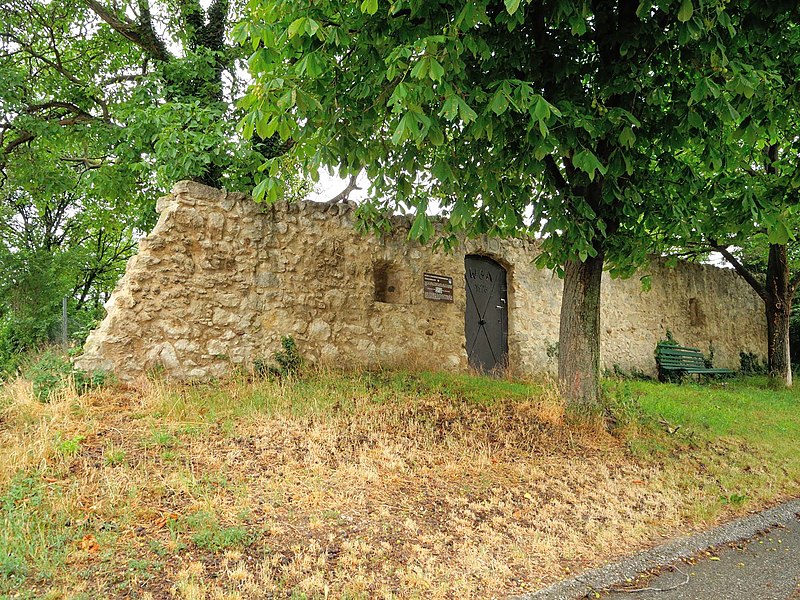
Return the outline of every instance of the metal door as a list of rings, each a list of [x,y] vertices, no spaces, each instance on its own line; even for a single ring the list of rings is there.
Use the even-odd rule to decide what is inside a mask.
[[[466,346],[469,363],[472,367],[485,372],[506,365],[508,326],[507,297],[507,279],[505,269],[498,263],[486,257],[477,255],[466,255],[465,262],[466,292],[467,290],[465,321]]]

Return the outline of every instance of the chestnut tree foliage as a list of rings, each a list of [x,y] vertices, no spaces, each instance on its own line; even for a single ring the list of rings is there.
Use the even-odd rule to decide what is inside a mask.
[[[796,234],[800,221],[800,97],[797,83],[800,79],[800,11],[796,2],[733,3],[728,9],[739,31],[725,43],[725,60],[713,65],[710,79],[697,67],[686,74],[692,86],[693,111],[689,114],[691,143],[684,150],[681,157],[690,173],[701,181],[694,194],[696,207],[687,223],[675,223],[669,231],[677,235],[670,241],[687,252],[718,250],[764,301],[768,333],[767,346],[768,369],[772,377],[786,385],[793,384],[789,351],[789,331],[792,302],[800,282],[797,260]],[[715,111],[707,98],[730,105],[729,111]]]
[[[731,100],[741,94],[733,75],[758,79],[758,71],[742,59],[732,65],[726,50],[740,32],[740,18],[724,0],[603,1],[529,0],[250,0],[250,17],[234,29],[234,37],[252,49],[249,65],[255,81],[241,105],[249,112],[243,121],[244,134],[293,140],[292,154],[310,173],[325,165],[351,175],[365,171],[371,182],[373,200],[359,209],[368,222],[383,228],[385,211],[409,206],[417,211],[409,237],[426,243],[436,233],[425,211],[434,200],[449,218],[449,231],[464,230],[470,234],[541,236],[540,266],[552,268],[565,278],[559,346],[559,379],[566,398],[576,406],[593,407],[599,400],[599,302],[602,271],[627,277],[658,247],[662,231],[689,230],[693,221],[695,192],[703,186],[702,178],[680,153],[703,132],[699,107],[727,122],[739,118]],[[281,166],[271,160],[255,194],[272,200],[281,194]]]

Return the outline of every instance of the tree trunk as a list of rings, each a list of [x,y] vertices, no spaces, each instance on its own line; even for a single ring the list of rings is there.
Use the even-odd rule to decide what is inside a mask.
[[[589,257],[585,262],[569,261],[565,264],[565,272],[560,322],[558,374],[559,386],[568,406],[581,412],[592,412],[598,407],[600,399],[600,301],[601,279],[603,267],[603,253],[599,252],[595,258]]]
[[[792,376],[789,345],[790,318],[792,299],[787,252],[787,246],[783,244],[770,244],[768,259],[765,302],[768,334],[768,369],[770,377],[774,380],[788,387],[792,387]]]

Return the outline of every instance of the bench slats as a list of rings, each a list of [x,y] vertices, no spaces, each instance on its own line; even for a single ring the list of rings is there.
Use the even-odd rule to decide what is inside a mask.
[[[656,352],[656,358],[659,368],[666,371],[678,371],[690,374],[731,374],[735,372],[731,369],[717,368],[710,368],[706,367],[705,359],[702,353],[699,349],[695,348],[658,344]]]

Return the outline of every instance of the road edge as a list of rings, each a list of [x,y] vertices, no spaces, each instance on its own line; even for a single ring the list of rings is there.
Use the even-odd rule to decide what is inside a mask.
[[[757,533],[785,523],[800,513],[800,499],[794,499],[758,513],[736,519],[706,531],[673,540],[621,560],[586,572],[530,594],[513,596],[511,600],[573,600],[633,578],[641,572],[678,561],[708,548],[753,537]]]

